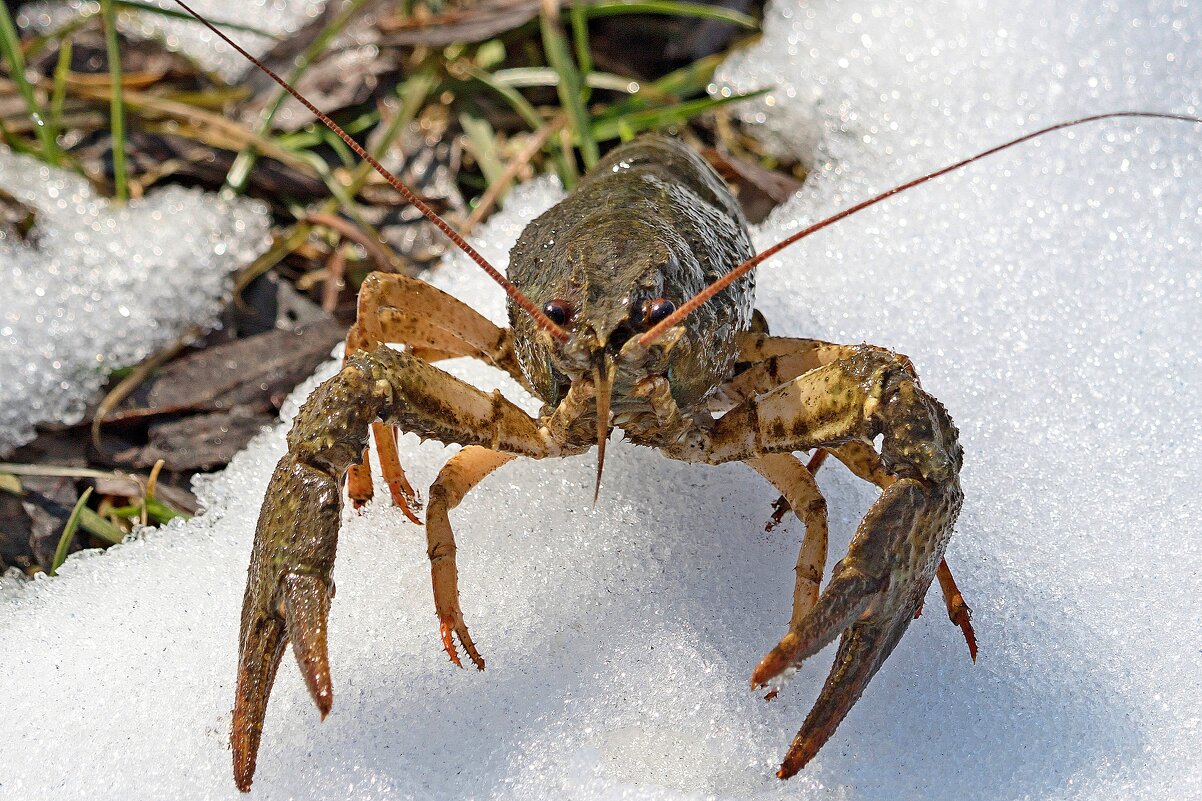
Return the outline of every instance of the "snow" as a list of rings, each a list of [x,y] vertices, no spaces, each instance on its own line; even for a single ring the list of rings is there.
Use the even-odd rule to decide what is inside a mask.
[[[962,429],[966,504],[948,558],[973,610],[982,653],[975,667],[936,595],[825,749],[798,777],[784,784],[771,775],[824,678],[831,651],[818,655],[769,704],[746,689],[750,668],[784,630],[800,526],[792,520],[770,535],[762,530],[775,494],[745,467],[691,468],[619,442],[611,445],[600,504],[591,507],[593,457],[509,464],[474,491],[454,515],[466,617],[490,667],[483,674],[451,668],[437,643],[423,533],[383,503],[345,516],[330,629],[336,704],[322,725],[288,656],[273,693],[253,795],[260,798],[719,799],[871,798],[1202,799],[1198,580],[1202,570],[1196,466],[1202,458],[1202,344],[1200,131],[1179,123],[1098,124],[993,158],[839,224],[760,268],[760,303],[777,333],[886,344],[910,355]],[[758,48],[722,71],[726,87],[776,84],[771,102],[748,110],[819,168],[798,196],[756,233],[760,246],[871,191],[1034,127],[1087,112],[1130,107],[1198,113],[1202,15],[1172,3],[1047,4],[961,1],[914,5],[880,2],[776,5]],[[209,514],[96,555],[73,555],[56,579],[7,588],[0,600],[0,648],[9,677],[0,797],[235,798],[226,746],[241,592],[257,506],[284,439],[280,427],[258,438],[225,472],[200,487]],[[523,189],[475,240],[499,262],[522,225],[558,195],[543,181]],[[835,467],[819,477],[832,509],[832,552],[838,554],[874,494]],[[496,319],[502,293],[457,259],[436,280]],[[449,451],[408,437],[401,444],[414,484],[428,484]],[[520,398],[520,390],[487,368],[459,361],[455,373]],[[294,394],[286,418],[313,383]]]
[[[4,280],[6,298],[0,308],[0,456],[34,437],[34,424],[49,421],[78,423],[88,401],[114,368],[132,365],[172,342],[195,325],[213,328],[230,290],[230,272],[248,263],[268,245],[269,218],[264,204],[249,201],[221,202],[197,190],[168,187],[120,207],[97,195],[82,177],[0,148],[0,187],[36,212],[36,226],[29,239],[0,235],[0,279]]]
[[[147,11],[124,8],[117,13],[117,28],[130,38],[161,40],[171,49],[182,53],[205,70],[217,74],[227,82],[235,82],[253,68],[235,52],[221,44],[217,36],[197,22]],[[190,0],[189,5],[210,21],[248,26],[284,41],[302,29],[325,9],[325,0]],[[22,28],[40,33],[52,32],[78,20],[82,13],[97,14],[101,8],[96,0],[38,0],[22,6],[17,22]],[[248,52],[258,57],[267,53],[275,43],[272,38],[248,31],[230,31]],[[145,0],[150,4],[173,14],[183,11],[173,0]]]

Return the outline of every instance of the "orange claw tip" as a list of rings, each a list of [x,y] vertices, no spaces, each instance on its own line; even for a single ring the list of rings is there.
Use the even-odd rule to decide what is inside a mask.
[[[446,652],[455,666],[462,668],[463,666],[458,654],[453,638],[453,633],[450,621],[446,620],[440,620],[440,635],[443,647]]]
[[[308,574],[291,574],[286,576],[282,584],[286,614],[286,628],[298,666],[311,696],[324,719],[332,707],[332,685],[328,658],[327,627],[332,592],[329,583],[319,576]]]
[[[952,623],[960,628],[969,650],[970,656],[974,664],[977,660],[977,641],[971,621],[971,611],[960,598],[958,603],[954,604],[954,608],[949,614]]]
[[[766,686],[771,681],[777,678],[793,666],[793,657],[798,649],[799,642],[796,634],[791,631],[782,638],[779,644],[766,654],[754,670],[751,679],[751,685],[754,690]]]
[[[419,526],[424,525],[422,521],[415,513],[409,504],[405,500],[403,496],[393,495],[394,503],[402,512],[410,522]],[[399,496],[401,502],[396,502]]]
[[[967,644],[972,662],[976,664],[978,649],[975,633],[970,621],[966,617],[961,621],[960,626]]]

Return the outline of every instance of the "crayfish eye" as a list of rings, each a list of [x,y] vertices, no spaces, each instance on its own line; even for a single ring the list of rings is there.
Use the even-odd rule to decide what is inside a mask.
[[[676,306],[671,300],[662,297],[651,301],[647,304],[645,315],[646,323],[651,326],[655,325],[665,319],[676,310]]]
[[[545,304],[543,308],[544,314],[555,324],[561,326],[565,325],[570,319],[572,315],[572,309],[568,302],[560,299],[553,299]]]

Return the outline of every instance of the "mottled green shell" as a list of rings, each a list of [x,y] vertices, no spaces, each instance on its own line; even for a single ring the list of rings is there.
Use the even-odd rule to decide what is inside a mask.
[[[615,149],[591,171],[572,194],[527,226],[511,253],[508,276],[512,282],[540,308],[553,299],[566,300],[576,311],[568,326],[576,335],[590,330],[601,341],[614,341],[643,331],[642,302],[665,296],[678,306],[754,253],[743,214],[722,179],[690,148],[673,139],[648,135]],[[676,403],[683,409],[695,405],[729,377],[736,355],[735,334],[749,327],[753,311],[755,278],[749,273],[686,319],[686,335],[672,351],[668,377]],[[525,312],[510,302],[509,315],[521,369],[544,401],[553,407],[563,397],[571,380],[563,371],[554,346]]]

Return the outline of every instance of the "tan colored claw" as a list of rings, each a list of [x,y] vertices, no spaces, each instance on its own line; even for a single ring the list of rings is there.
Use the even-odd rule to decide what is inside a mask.
[[[456,547],[449,519],[449,513],[477,483],[514,458],[512,454],[501,453],[480,447],[467,447],[454,456],[442,469],[431,488],[427,524],[428,555],[431,562],[431,574],[435,604],[443,647],[454,664],[462,667],[455,643],[456,636],[476,668],[483,671],[485,664],[468,631],[459,602],[458,579],[455,557]]]
[[[817,701],[791,745],[778,774],[783,779],[795,774],[817,753],[854,704],[913,619],[939,563],[928,544],[955,513],[959,499],[934,492],[915,480],[903,479],[889,487],[862,522],[846,557],[836,565],[816,607],[787,633],[780,643],[767,654],[752,674],[752,685],[759,687],[777,681],[842,634],[834,666]]]
[[[327,621],[334,588],[331,579],[340,521],[342,476],[361,455],[373,421],[400,425],[423,436],[468,444],[457,462],[466,466],[465,481],[437,481],[431,495],[432,538],[440,538],[440,522],[468,488],[516,454],[538,457],[560,453],[560,447],[525,411],[496,394],[482,392],[412,355],[383,346],[351,357],[341,372],[318,387],[303,406],[288,437],[289,450],[275,468],[259,518],[243,604],[238,677],[231,736],[236,784],[244,791],[250,787],[271,688],[285,648],[289,641],[309,692],[324,718],[332,708],[333,694],[327,648]],[[441,623],[457,634],[472,659],[484,666],[461,620],[452,616]],[[453,579],[440,597],[458,601]],[[489,459],[472,463],[464,454],[490,454]],[[450,538],[449,523],[443,533]]]
[[[324,720],[332,705],[333,695],[327,648],[327,621],[334,587],[330,579],[336,546],[341,494],[336,475],[303,463],[289,453],[278,465],[270,485],[276,502],[265,504],[259,521],[242,611],[238,675],[231,735],[235,781],[242,792],[250,789],[269,696],[286,645],[290,642],[304,681]]]
[[[793,670],[837,638],[841,638],[833,667],[816,702],[787,751],[777,776],[788,779],[803,767],[832,735],[914,618],[933,579],[944,574],[943,553],[962,500],[958,479],[961,457],[956,430],[942,405],[920,388],[909,359],[879,348],[838,346],[811,340],[792,340],[759,334],[744,336],[741,355],[751,365],[724,389],[723,397],[743,400],[717,421],[702,443],[708,462],[742,458],[776,485],[807,526],[799,560],[793,615],[787,632],[752,671],[752,687],[778,686]],[[814,513],[821,496],[801,464],[781,451],[827,449],[861,477],[884,489],[858,528],[846,556],[833,568],[830,580],[814,603],[813,594],[821,578],[825,552],[816,546],[825,540],[825,518]],[[949,595],[949,614],[967,626],[967,607]],[[869,443],[882,435],[881,455]]]

